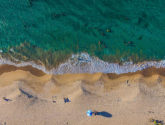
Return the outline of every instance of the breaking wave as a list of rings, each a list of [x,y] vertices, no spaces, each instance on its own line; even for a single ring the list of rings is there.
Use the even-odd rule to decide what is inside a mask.
[[[21,67],[30,65],[34,68],[36,68],[48,74],[57,74],[74,73],[94,73],[98,72],[107,73],[114,73],[119,74],[131,72],[136,72],[136,71],[145,69],[150,67],[163,68],[165,67],[165,60],[159,61],[148,61],[136,64],[134,64],[131,62],[126,62],[122,65],[120,65],[116,63],[109,63],[99,59],[99,58],[88,55],[90,54],[84,53],[80,53],[82,54],[73,54],[66,62],[61,64],[56,68],[49,70],[44,66],[43,65],[39,65],[32,61],[28,62],[24,62],[22,61],[18,63],[15,63],[9,60],[2,58],[1,57],[0,62],[1,66],[3,64],[15,65],[13,66]]]

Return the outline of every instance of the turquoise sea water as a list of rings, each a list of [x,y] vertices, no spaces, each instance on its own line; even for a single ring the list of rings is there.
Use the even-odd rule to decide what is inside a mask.
[[[49,66],[55,66],[62,62],[64,62],[74,53],[87,52],[89,55],[98,57],[103,60],[110,62],[117,62],[132,61],[137,62],[147,60],[163,60],[165,55],[165,0],[0,0],[0,49],[4,52],[1,54],[5,57],[14,58],[25,61],[34,60],[39,60]]]

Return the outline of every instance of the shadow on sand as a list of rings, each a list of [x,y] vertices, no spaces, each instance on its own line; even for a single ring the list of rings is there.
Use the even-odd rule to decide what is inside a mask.
[[[95,115],[98,115],[109,118],[112,117],[112,114],[111,114],[107,112],[103,111],[101,112],[96,112]]]

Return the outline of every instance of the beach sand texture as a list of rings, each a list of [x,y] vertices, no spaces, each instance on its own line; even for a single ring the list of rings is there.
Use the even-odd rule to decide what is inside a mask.
[[[152,118],[165,121],[165,73],[165,69],[162,68],[158,69],[152,67],[144,70],[133,73],[122,74],[118,75],[114,74],[105,74],[101,73],[89,74],[74,74],[52,75],[46,74],[30,66],[22,67],[17,67],[9,65],[1,65],[0,68],[0,123],[8,125],[152,125],[150,119]],[[89,109],[107,113],[109,115],[99,115],[88,117],[85,112]],[[64,98],[68,98],[71,102],[64,102]]]

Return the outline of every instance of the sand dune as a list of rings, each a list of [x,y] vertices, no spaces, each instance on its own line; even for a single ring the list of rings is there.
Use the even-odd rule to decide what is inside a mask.
[[[42,72],[29,66],[27,67],[17,67],[6,65],[2,65],[0,68],[0,119],[0,123],[10,125],[153,125],[148,119],[152,118],[160,120],[165,120],[165,73],[165,69],[161,69],[151,68],[140,71],[133,73],[122,74],[118,75],[114,74],[104,74],[100,73],[90,74],[75,74],[53,75],[49,75]],[[104,111],[110,115],[108,117],[104,116],[97,115],[92,117],[87,117],[85,112],[89,109],[96,110],[99,112],[103,112]],[[65,103],[64,98],[67,99],[68,98],[70,102]]]

